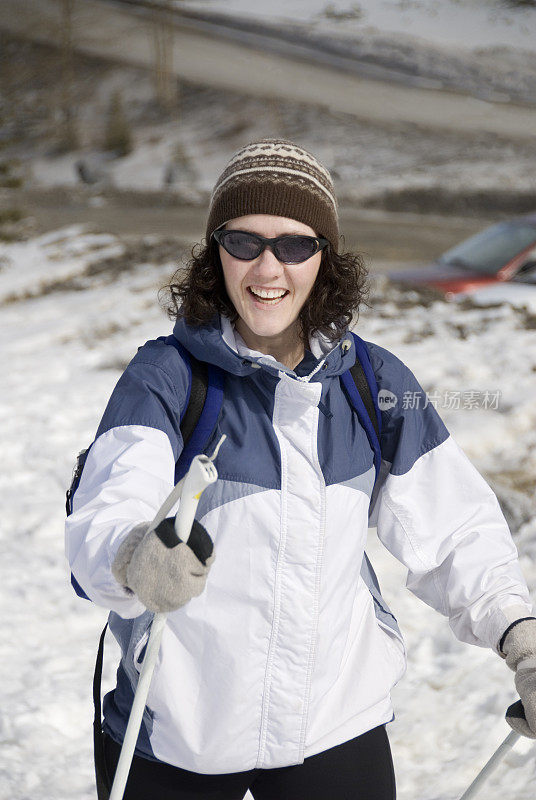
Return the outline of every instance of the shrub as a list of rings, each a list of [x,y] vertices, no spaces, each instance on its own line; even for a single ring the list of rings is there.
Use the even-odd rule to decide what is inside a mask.
[[[119,158],[128,155],[132,150],[132,139],[128,122],[125,114],[121,97],[120,92],[115,92],[112,96],[109,107],[105,134],[104,149],[115,153]]]

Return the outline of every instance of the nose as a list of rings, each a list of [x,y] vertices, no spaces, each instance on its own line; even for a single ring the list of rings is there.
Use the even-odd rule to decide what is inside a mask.
[[[284,265],[277,259],[269,246],[267,246],[256,260],[253,266],[257,274],[262,274],[264,277],[269,276],[271,277],[281,275],[284,269]]]

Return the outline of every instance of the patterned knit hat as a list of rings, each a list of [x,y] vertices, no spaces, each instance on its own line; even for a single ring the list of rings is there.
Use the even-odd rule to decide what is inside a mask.
[[[234,155],[217,181],[211,199],[206,231],[207,243],[213,231],[231,219],[252,214],[266,214],[287,217],[301,222],[313,228],[318,235],[328,239],[334,251],[337,252],[339,235],[337,204],[331,177],[327,169],[309,152],[289,141],[280,139],[266,139],[246,145]]]

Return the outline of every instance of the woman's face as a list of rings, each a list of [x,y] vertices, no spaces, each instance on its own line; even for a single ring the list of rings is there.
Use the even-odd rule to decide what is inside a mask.
[[[219,250],[227,292],[239,316],[236,326],[247,345],[256,349],[276,341],[280,344],[286,341],[293,344],[299,336],[298,316],[314,284],[321,262],[321,252],[317,253],[306,261],[296,265],[286,265],[278,261],[268,246],[254,261],[244,261],[234,258],[220,246]],[[247,231],[269,238],[287,234],[318,235],[311,227],[292,219],[278,216],[254,214],[233,219],[225,225],[225,229]],[[262,296],[268,289],[273,296],[269,299]]]

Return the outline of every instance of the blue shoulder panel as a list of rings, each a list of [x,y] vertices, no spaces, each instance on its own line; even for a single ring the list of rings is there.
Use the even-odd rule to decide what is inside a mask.
[[[188,374],[188,382],[187,393],[184,405],[180,413],[180,418],[181,424],[186,412],[190,398],[192,381],[192,375],[190,359],[190,355],[184,346],[172,335],[166,336],[158,337],[157,341],[164,341],[165,344],[173,346],[180,354],[187,368]]]
[[[154,428],[163,432],[168,436],[176,461],[183,447],[182,435],[180,429],[181,416],[187,404],[190,382],[189,368],[176,349],[157,339],[143,345],[122,374],[110,398],[97,432],[97,437],[115,427],[136,425]]]
[[[174,352],[165,343],[164,336],[156,340],[147,342],[130,363],[116,385],[99,426],[96,437],[110,429],[122,425],[146,425],[163,431],[168,435],[176,458],[182,450],[182,437],[180,431],[180,422],[186,410],[190,394],[191,372],[188,359],[183,357],[182,362],[187,370],[181,370],[175,354],[171,360],[169,354]],[[76,470],[67,497],[67,514],[72,513],[72,500],[78,486],[89,448],[78,457]],[[71,584],[77,595],[85,599],[90,599],[71,573]],[[179,345],[178,349],[182,356],[184,349]]]
[[[381,450],[383,459],[391,464],[390,472],[395,475],[407,474],[419,458],[439,445],[448,438],[449,433],[433,405],[409,368],[392,353],[375,344],[367,342],[368,353],[375,374],[381,402],[382,429],[381,436]]]

